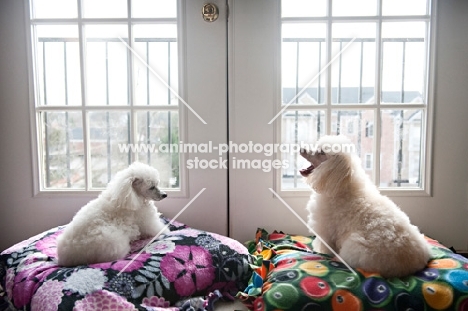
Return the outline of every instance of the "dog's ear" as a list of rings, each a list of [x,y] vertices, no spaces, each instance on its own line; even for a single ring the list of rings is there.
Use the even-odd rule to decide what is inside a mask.
[[[116,208],[134,210],[138,209],[141,203],[141,200],[136,192],[135,193],[134,184],[136,182],[141,182],[141,180],[133,177],[129,177],[120,181],[121,183],[118,191],[116,191],[114,199]]]
[[[132,179],[132,183],[131,183],[133,190],[137,192],[137,193],[141,195],[141,189],[143,184],[143,180],[140,178],[136,177]]]
[[[340,192],[347,191],[353,170],[352,169],[351,156],[341,154],[337,154],[332,156],[326,161],[321,164],[314,172],[315,176],[312,186],[317,192],[331,197],[337,196]]]

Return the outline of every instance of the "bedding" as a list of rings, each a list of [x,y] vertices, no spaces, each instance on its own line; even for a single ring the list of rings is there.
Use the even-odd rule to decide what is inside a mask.
[[[170,233],[162,236],[145,247],[151,239],[139,240],[132,243],[131,252],[126,258],[117,261],[65,268],[57,265],[56,240],[65,227],[56,227],[15,245],[2,252],[0,256],[0,310],[156,310],[213,310],[214,303],[220,299],[232,299],[238,291],[246,286],[252,272],[250,265],[253,261],[246,247],[237,241],[221,235],[195,229],[178,222],[173,222],[169,227]],[[169,219],[163,218],[164,222],[169,223]]]
[[[376,274],[358,270],[353,274],[345,265],[328,255],[314,253],[312,246],[313,237],[284,234],[280,232],[269,233],[263,229],[259,229],[254,240],[248,243],[249,252],[257,257],[253,267],[254,271],[247,287],[237,295],[250,310],[262,311],[277,310],[305,311],[326,310],[342,311],[373,310],[414,310],[447,310],[468,311],[468,259],[455,253],[435,240],[425,237],[431,246],[432,256],[425,269],[405,278],[395,278],[385,279]]]

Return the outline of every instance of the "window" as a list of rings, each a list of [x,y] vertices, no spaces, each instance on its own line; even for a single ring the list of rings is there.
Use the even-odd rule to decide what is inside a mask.
[[[162,144],[179,143],[179,106],[176,94],[179,78],[177,30],[177,0],[158,1],[136,0],[30,0],[30,16],[34,85],[35,89],[34,104],[37,144],[37,163],[41,190],[78,190],[85,191],[103,188],[115,173],[136,160],[158,167],[168,167],[166,171],[160,171],[164,188],[179,189],[179,154],[166,147],[167,152],[157,152]]]
[[[392,190],[427,190],[428,178],[426,156],[431,140],[427,130],[430,120],[432,93],[431,81],[433,40],[431,0],[419,0],[410,2],[387,0],[362,0],[350,2],[345,0],[330,0],[312,1],[281,1],[281,116],[278,143],[289,144],[314,143],[325,134],[345,134],[356,144],[356,150],[372,180],[382,189]],[[297,172],[306,164],[302,157],[283,152],[282,159],[288,161],[289,167],[283,169],[278,181],[280,189],[288,191],[307,189]],[[305,94],[312,99],[306,102],[300,100]]]

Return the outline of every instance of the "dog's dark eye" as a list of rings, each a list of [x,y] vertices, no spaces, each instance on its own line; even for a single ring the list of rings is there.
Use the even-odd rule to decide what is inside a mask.
[[[155,190],[156,188],[157,187],[153,186],[148,189],[150,190]]]

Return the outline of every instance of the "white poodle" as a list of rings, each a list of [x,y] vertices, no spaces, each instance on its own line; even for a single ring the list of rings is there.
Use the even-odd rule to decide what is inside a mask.
[[[325,136],[318,141],[317,151],[301,149],[300,154],[312,164],[306,169],[302,169],[301,173],[314,191],[307,206],[309,217],[308,225],[351,267],[359,268],[365,271],[378,273],[385,278],[406,276],[424,268],[430,257],[429,245],[416,227],[410,223],[408,216],[393,202],[388,198],[380,194],[376,186],[370,180],[365,173],[356,154],[349,152],[349,146],[355,147],[345,136]],[[330,250],[317,237],[313,242],[314,251],[331,254]]]
[[[142,236],[154,236],[162,230],[167,231],[153,202],[165,199],[168,195],[158,188],[159,174],[157,170],[145,164],[135,162],[126,169],[118,172],[98,198],[90,202],[80,209],[57,240],[58,264],[62,266],[71,266],[112,261],[123,258],[130,251],[130,242]]]

